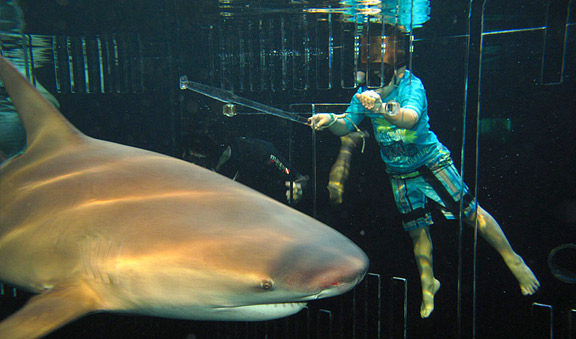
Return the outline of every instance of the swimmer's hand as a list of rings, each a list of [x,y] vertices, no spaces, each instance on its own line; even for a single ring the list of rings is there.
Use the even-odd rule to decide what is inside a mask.
[[[369,90],[361,93],[356,93],[356,97],[365,108],[371,111],[379,114],[383,104],[381,96],[373,90]]]
[[[308,125],[313,127],[317,130],[321,130],[326,128],[326,126],[328,126],[333,123],[335,118],[334,114],[324,113],[320,113],[312,116],[313,117],[308,118]]]

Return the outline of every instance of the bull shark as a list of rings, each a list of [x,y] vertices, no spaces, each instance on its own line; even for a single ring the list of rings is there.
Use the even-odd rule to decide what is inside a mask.
[[[79,318],[94,312],[113,312],[193,320],[260,321],[289,316],[301,310],[307,301],[339,295],[350,290],[362,280],[368,268],[368,258],[360,248],[339,232],[308,216],[225,177],[190,163],[157,153],[91,138],[81,133],[6,60],[0,56],[0,77],[10,96],[26,129],[27,147],[23,153],[0,164],[0,281],[36,294],[19,311],[0,322],[0,337],[4,339],[42,337]]]

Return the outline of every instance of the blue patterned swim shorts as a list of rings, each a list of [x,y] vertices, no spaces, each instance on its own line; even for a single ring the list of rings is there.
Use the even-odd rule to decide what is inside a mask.
[[[475,198],[470,194],[468,189],[454,165],[450,157],[443,161],[430,167],[424,165],[414,172],[399,174],[389,173],[390,178],[397,207],[403,218],[403,228],[408,231],[433,224],[432,217],[427,205],[428,198],[439,204],[444,215],[448,219],[455,219],[455,215],[459,217],[461,208],[465,217],[470,218],[475,211],[477,206]]]

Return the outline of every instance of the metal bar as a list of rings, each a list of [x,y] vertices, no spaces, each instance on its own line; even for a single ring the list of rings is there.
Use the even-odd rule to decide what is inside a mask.
[[[97,36],[96,39],[97,56],[99,73],[98,74],[99,82],[98,86],[99,90],[104,94],[106,90],[104,78],[104,57],[102,40],[101,36]]]
[[[259,32],[259,44],[260,50],[259,54],[260,76],[261,90],[268,90],[270,86],[270,78],[268,75],[269,70],[268,63],[267,43],[266,34],[268,30],[266,29],[265,24],[263,20],[259,20],[259,26],[258,24]]]
[[[56,36],[53,41],[55,73],[56,83],[56,87],[57,93],[69,93],[71,90],[71,72],[70,67],[69,58],[68,42],[67,37],[61,36]]]
[[[316,47],[314,52],[315,62],[315,71],[316,77],[315,82],[318,89],[332,89],[333,73],[333,66],[332,62],[333,58],[333,29],[332,14],[327,14],[327,18],[315,22],[315,45]]]
[[[381,338],[382,314],[382,280],[380,274],[372,273],[368,273],[365,279],[367,280],[366,284],[369,288],[370,291],[374,292],[374,284],[376,285],[375,288],[376,295],[370,294],[367,299],[367,301],[371,301],[372,303],[376,303],[376,305],[371,305],[372,307],[368,309],[365,316],[369,321],[367,324],[367,328],[366,333],[369,338]],[[368,331],[373,328],[375,330]],[[369,283],[372,286],[368,286]]]
[[[357,338],[357,316],[356,318],[357,310],[357,300],[358,288],[354,288],[356,289],[353,289],[352,308],[351,312],[353,316],[352,319],[352,323],[351,327],[352,331],[352,338]]]
[[[268,20],[269,28],[268,27],[269,42],[269,57],[270,73],[271,91],[276,92],[284,90],[283,85],[282,60],[282,37],[284,33],[282,31],[282,20],[277,25],[275,20]],[[279,25],[281,29],[277,29]]]
[[[132,77],[131,84],[131,93],[140,93],[144,91],[144,79],[143,75],[144,71],[143,56],[142,54],[143,50],[143,45],[141,35],[137,33],[131,33],[130,36],[129,43],[132,57],[131,61],[131,73]],[[170,50],[170,45],[169,43],[166,50]],[[174,59],[170,59],[171,62]]]
[[[208,58],[209,60],[209,66],[210,72],[209,72],[211,83],[216,83],[217,81],[216,76],[218,73],[219,68],[217,64],[219,58],[216,57],[217,52],[217,44],[215,35],[216,35],[214,26],[210,26],[207,36],[208,36],[208,47],[209,55],[213,57]]]
[[[391,277],[390,298],[390,338],[396,339],[397,338],[407,338],[407,310],[408,306],[407,297],[408,290],[407,279],[399,277]],[[398,307],[402,312],[401,318],[398,315]],[[398,293],[398,287],[401,287],[400,293]],[[402,298],[397,298],[399,294]],[[401,308],[397,306],[401,304]],[[396,325],[401,324],[400,327]]]
[[[317,314],[316,328],[316,332],[317,338],[321,338],[332,339],[334,334],[333,327],[333,314],[330,310],[320,309]]]
[[[317,179],[318,181],[317,174],[317,134],[315,124],[311,130],[312,131],[313,159],[312,158],[313,169],[313,206],[312,213],[313,217],[317,217]],[[311,104],[312,115],[316,115],[316,104]],[[316,122],[313,118],[313,124]]]
[[[83,89],[84,93],[90,93],[90,77],[89,68],[90,64],[88,62],[88,50],[87,41],[88,39],[84,36],[80,38],[81,47],[81,56],[83,76],[82,77],[84,81],[83,85]]]
[[[238,45],[238,63],[237,68],[239,73],[238,80],[239,91],[243,91],[247,88],[245,84],[247,76],[247,69],[246,65],[248,64],[247,55],[248,57],[248,52],[246,48],[246,44],[247,36],[244,25],[239,24],[237,27]]]
[[[463,126],[460,173],[461,177],[461,184],[463,188],[464,168],[466,157],[473,159],[475,167],[473,187],[474,196],[477,196],[478,158],[478,130],[480,111],[480,98],[482,55],[484,12],[486,0],[471,0],[469,7],[469,18],[467,30],[469,35],[466,54],[466,69],[465,100],[463,108]],[[472,278],[473,290],[471,298],[472,310],[468,311],[464,310],[465,297],[463,288],[464,270],[463,217],[463,202],[461,198],[460,205],[458,248],[458,284],[457,307],[457,329],[458,337],[476,337],[476,286],[475,281],[476,267],[475,258],[476,260],[477,228],[474,229],[474,237],[473,269]],[[471,140],[474,152],[472,155],[466,154],[467,142]],[[471,314],[471,319],[463,319],[465,315]],[[470,321],[472,328],[467,328]],[[459,196],[464,196],[462,191]]]
[[[22,41],[24,53],[24,65],[27,78],[32,82],[32,84],[36,86],[35,69],[34,46],[33,41],[33,37],[28,34],[24,34]]]
[[[356,77],[355,75],[358,69],[359,51],[359,37],[356,33],[358,25],[355,21],[354,23],[348,22],[343,22],[340,26],[340,34],[339,47],[340,59],[339,57],[340,65],[340,86],[344,89],[351,89],[356,88]]]
[[[307,90],[309,87],[309,60],[310,56],[308,36],[308,24],[305,18],[298,20],[294,18],[291,23],[291,40],[292,44],[291,48],[292,58],[292,73],[293,89],[298,91]]]
[[[543,56],[542,60],[541,83],[549,85],[561,84],[564,79],[564,70],[566,53],[567,37],[568,32],[567,28],[569,17],[569,10],[570,0],[550,0],[547,4],[548,9]]]
[[[232,57],[231,44],[230,40],[231,38],[228,30],[228,26],[223,26],[220,31],[221,52],[220,53],[221,64],[220,75],[220,79],[221,87],[230,90],[234,90],[232,82],[231,73],[234,66],[231,61]]]
[[[571,309],[568,316],[568,338],[576,338],[576,326],[572,325],[576,322],[576,309]]]
[[[281,49],[280,47],[282,78],[282,90],[286,90],[288,87],[288,60],[287,43],[286,20],[282,16],[280,25],[281,25],[280,29],[281,35]]]
[[[554,320],[554,311],[551,305],[544,304],[533,302],[531,310],[531,338],[534,339],[554,338],[554,330],[553,326]]]
[[[248,36],[252,37],[249,41],[248,45],[249,67],[249,76],[250,90],[254,92],[255,91],[259,91],[261,88],[261,84],[259,80],[259,71],[260,73],[259,64],[257,61],[257,53],[258,49],[255,45],[257,40],[255,37],[258,32],[257,26],[252,19],[248,24]]]

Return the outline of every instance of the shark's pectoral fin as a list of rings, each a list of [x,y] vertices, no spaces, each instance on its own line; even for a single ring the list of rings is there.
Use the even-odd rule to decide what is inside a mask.
[[[100,300],[90,288],[83,284],[74,284],[70,286],[62,286],[34,297],[20,310],[0,323],[0,338],[7,339],[25,339],[37,338],[47,334],[56,329],[86,314],[100,310],[101,308]]]

